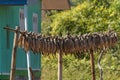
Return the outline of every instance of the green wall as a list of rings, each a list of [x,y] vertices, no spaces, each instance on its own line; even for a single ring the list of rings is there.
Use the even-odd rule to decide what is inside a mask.
[[[1,67],[0,67],[1,71],[4,71],[7,72],[7,70],[6,69],[7,67],[10,67],[9,63],[8,66],[6,65],[10,61],[8,55],[10,54],[8,53],[10,51],[10,48],[8,50],[6,41],[8,40],[6,39],[6,31],[5,30],[3,30],[3,27],[6,26],[6,23],[8,23],[8,20],[7,20],[8,16],[10,16],[10,15],[7,15],[8,12],[8,7],[4,7],[2,6],[2,7],[0,7],[0,31],[1,33],[0,33],[0,39],[1,41],[0,41],[0,46],[2,46],[0,47],[0,56],[1,58],[0,58],[1,60],[0,61],[1,64],[0,64]],[[3,8],[2,7],[3,7]],[[11,42],[11,41],[10,42]],[[1,65],[2,64],[2,65]]]
[[[8,73],[10,72],[11,60],[11,56],[13,43],[13,39],[14,33],[9,31],[4,30],[3,27],[6,27],[4,26],[9,25],[9,27],[14,28],[16,27],[14,26],[19,26],[19,9],[24,7],[22,6],[0,6],[0,74],[3,73]],[[29,4],[28,9],[28,27],[29,31],[32,31],[33,27],[32,29],[32,19],[33,13],[37,13],[39,17],[39,25],[38,23],[39,27],[39,33],[41,29],[40,27],[41,23],[41,18],[40,3],[37,4],[33,6],[30,6]],[[19,48],[18,47],[17,56],[17,68],[25,68],[27,67],[26,56],[26,55],[23,49]],[[32,54],[32,51],[30,55],[31,55],[30,59],[31,57],[31,65],[33,69],[40,68],[40,55],[36,55]]]

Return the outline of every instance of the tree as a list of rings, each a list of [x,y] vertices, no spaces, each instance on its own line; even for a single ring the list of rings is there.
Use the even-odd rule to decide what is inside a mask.
[[[119,25],[120,27],[120,21],[119,16],[120,18],[119,12],[120,14],[119,6],[120,8],[119,4],[120,6],[120,1],[117,1],[117,4],[116,1],[117,0],[112,1],[114,2],[109,3],[109,6],[103,5],[102,4],[98,6],[96,6],[98,5],[93,3],[95,2],[85,1],[77,6],[73,8],[70,10],[64,11],[60,13],[56,14],[52,16],[51,17],[52,23],[50,24],[51,28],[51,32],[49,32],[53,35],[57,35],[56,34],[60,35],[60,34],[64,35],[68,32],[70,32],[70,34],[81,34],[89,32],[104,31],[109,30],[107,29],[112,28],[118,31],[120,30]],[[106,5],[108,3],[104,1]]]
[[[73,6],[71,10],[61,11],[63,12],[56,13],[50,16],[49,17],[51,21],[50,23],[45,22],[43,25],[44,28],[44,24],[49,26],[48,30],[45,31],[52,35],[61,35],[61,33],[64,37],[69,31],[70,34],[75,35],[87,33],[97,32],[101,31],[105,31],[111,28],[115,30],[116,31],[120,32],[120,0],[80,0],[82,1],[78,4],[74,6]],[[63,62],[64,70],[64,74],[66,71],[65,77],[63,78],[67,79],[69,76],[69,79],[68,80],[71,78],[73,80],[83,79],[84,76],[84,78],[85,80],[90,79],[91,76],[88,74],[88,70],[90,69],[89,65],[89,61],[85,58],[79,61],[72,57],[67,56],[64,60]],[[101,63],[104,69],[103,73],[104,75],[104,79],[107,80],[118,80],[120,75],[120,51],[119,46],[120,44],[118,44],[117,50],[113,49],[112,50],[108,50],[103,57]],[[97,63],[97,60],[98,56],[99,55],[95,54],[95,63]],[[99,76],[98,72],[96,74],[97,78],[99,78]],[[47,63],[48,67],[46,68],[50,67],[51,62],[50,63],[50,64]],[[74,3],[76,3],[75,0],[70,0]],[[52,69],[51,68],[47,70],[52,70],[55,70],[54,68]],[[96,66],[97,72],[98,70],[97,65]],[[53,77],[51,78],[57,78],[55,77],[57,76]],[[50,79],[53,80],[57,80],[55,79]],[[50,61],[51,60],[46,61],[46,62]],[[55,61],[54,59],[52,62]],[[56,66],[57,68],[57,65],[53,65]],[[79,76],[79,75],[83,75],[81,76]],[[44,59],[43,61],[45,61]],[[77,74],[78,76],[76,76]],[[48,77],[47,79],[49,79]],[[46,67],[46,64],[45,65]],[[76,72],[76,75],[75,74]]]

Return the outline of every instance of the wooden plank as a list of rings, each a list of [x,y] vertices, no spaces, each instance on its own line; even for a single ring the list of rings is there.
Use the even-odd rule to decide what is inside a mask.
[[[91,67],[92,79],[90,80],[96,80],[95,77],[95,70],[94,59],[93,50],[90,50],[90,57],[91,63]]]
[[[14,40],[13,45],[12,54],[11,67],[10,76],[10,80],[15,80],[15,76],[16,64],[16,59],[17,47],[18,40],[19,34],[16,32],[14,35]],[[19,30],[21,28],[17,27],[16,26],[16,30]]]
[[[4,27],[3,29],[9,30],[13,32],[18,32],[16,33],[24,34],[26,32],[24,31],[17,30],[9,27]]]

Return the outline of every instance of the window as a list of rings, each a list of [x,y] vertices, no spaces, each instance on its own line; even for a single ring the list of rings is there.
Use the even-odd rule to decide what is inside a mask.
[[[24,15],[24,9],[19,9],[19,22],[20,30],[24,31],[25,30],[25,26]]]
[[[33,20],[32,18],[33,22],[33,31],[37,33],[38,33],[38,14],[34,13],[33,14]]]

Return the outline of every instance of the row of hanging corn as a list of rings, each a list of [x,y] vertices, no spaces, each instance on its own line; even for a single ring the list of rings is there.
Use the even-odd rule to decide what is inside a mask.
[[[78,52],[80,53],[85,52],[89,52],[91,50],[95,51],[100,50],[108,49],[114,47],[115,45],[118,41],[117,33],[111,30],[111,31],[106,32],[92,33],[85,34],[77,36],[67,35],[66,37],[50,36],[43,36],[43,35],[32,32],[25,32],[22,34],[20,34],[18,42],[18,46],[23,47],[26,52],[30,50],[34,52],[35,53],[43,53],[43,55],[46,55],[53,54],[53,55],[60,51],[65,54],[73,53]]]

